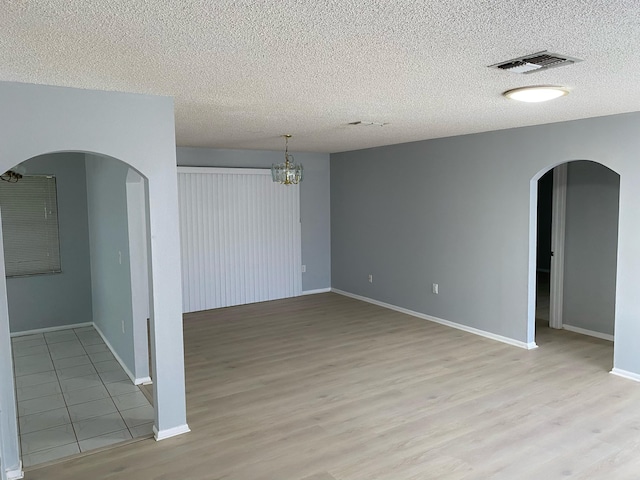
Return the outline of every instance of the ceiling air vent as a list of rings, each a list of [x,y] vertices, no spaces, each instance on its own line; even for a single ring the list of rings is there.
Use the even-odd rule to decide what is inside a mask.
[[[525,74],[531,73],[561,66],[568,65],[582,61],[582,60],[564,55],[552,53],[545,51],[540,52],[488,66],[491,68],[495,68],[514,73]]]
[[[348,125],[355,126],[377,126],[382,127],[388,125],[388,122],[382,122],[362,121],[356,121],[352,122],[349,122]]]

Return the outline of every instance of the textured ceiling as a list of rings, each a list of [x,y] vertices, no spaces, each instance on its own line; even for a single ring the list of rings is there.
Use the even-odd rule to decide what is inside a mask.
[[[175,96],[177,145],[185,146],[263,149],[282,149],[281,133],[292,133],[291,150],[333,152],[432,138],[640,110],[640,2],[636,0],[452,0],[448,1],[348,0],[97,0],[3,0],[0,5],[0,80]],[[577,64],[523,76],[487,68],[489,64],[544,50],[584,59]],[[531,84],[559,84],[573,90],[570,95],[546,104],[521,104],[501,97],[504,90]],[[389,123],[383,126],[347,126],[358,120]]]

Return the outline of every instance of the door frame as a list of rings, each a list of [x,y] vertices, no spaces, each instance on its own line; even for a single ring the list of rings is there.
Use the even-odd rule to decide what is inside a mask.
[[[564,163],[555,167],[553,171],[552,210],[551,243],[552,254],[550,268],[550,293],[549,324],[550,328],[559,329],[563,328],[562,314],[563,310],[564,262],[565,246],[566,212],[566,197],[567,183],[568,163]]]

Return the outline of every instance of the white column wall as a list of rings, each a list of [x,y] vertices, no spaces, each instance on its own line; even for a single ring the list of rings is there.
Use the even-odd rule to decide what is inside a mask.
[[[25,160],[44,153],[67,151],[88,152],[117,158],[134,168],[148,179],[149,224],[151,241],[152,340],[155,367],[156,437],[160,439],[187,431],[181,301],[180,263],[174,111],[172,98],[76,89],[8,82],[0,82],[0,164],[0,171],[4,171]],[[15,429],[3,423],[0,433],[5,447],[17,451],[18,439]],[[0,338],[1,362],[0,371],[11,372],[9,339]],[[0,332],[8,328],[8,313],[0,309]],[[3,456],[3,462],[8,469],[18,461],[14,454]],[[15,404],[5,417],[15,419]],[[1,391],[10,387],[3,375]],[[0,283],[0,289],[6,298],[6,290]]]

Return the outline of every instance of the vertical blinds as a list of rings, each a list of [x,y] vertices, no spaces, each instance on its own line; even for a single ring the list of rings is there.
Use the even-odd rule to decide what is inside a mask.
[[[183,312],[189,312],[296,296],[301,294],[301,235],[299,201],[299,185],[284,186],[272,182],[269,170],[253,169],[181,168],[178,172],[183,292]]]
[[[6,276],[15,276],[54,273],[61,271],[59,244],[58,219],[56,191],[56,180],[54,176],[25,176],[16,183],[0,182],[0,205],[2,220]]]

